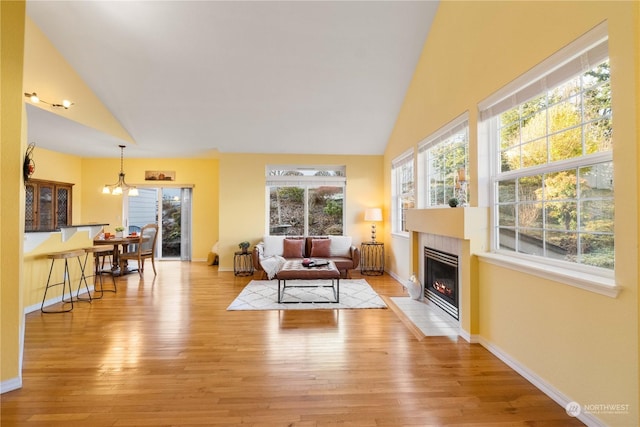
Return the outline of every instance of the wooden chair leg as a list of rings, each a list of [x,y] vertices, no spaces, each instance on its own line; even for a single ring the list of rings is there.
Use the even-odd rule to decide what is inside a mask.
[[[151,260],[154,273],[154,275],[157,275],[155,265],[154,257],[152,255]]]

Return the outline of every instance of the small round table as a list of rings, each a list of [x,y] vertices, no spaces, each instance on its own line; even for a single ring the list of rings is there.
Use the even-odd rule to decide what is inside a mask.
[[[361,270],[361,274],[366,275],[382,275],[384,272],[384,244],[379,242],[363,242],[361,245],[361,258],[360,262]]]
[[[253,267],[252,252],[245,252],[239,251],[234,253],[234,276],[248,276],[253,275],[254,271]]]

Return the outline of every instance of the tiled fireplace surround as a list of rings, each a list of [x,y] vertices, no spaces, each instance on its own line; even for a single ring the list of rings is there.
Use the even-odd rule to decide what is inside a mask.
[[[487,208],[465,207],[450,208],[411,209],[407,213],[407,227],[411,233],[411,249],[412,271],[419,272],[420,283],[424,284],[424,247],[428,247],[459,256],[459,302],[460,308],[459,333],[466,341],[471,341],[473,336],[478,334],[478,302],[477,259],[474,254],[486,251],[488,246],[488,212]],[[454,321],[453,317],[448,318]]]

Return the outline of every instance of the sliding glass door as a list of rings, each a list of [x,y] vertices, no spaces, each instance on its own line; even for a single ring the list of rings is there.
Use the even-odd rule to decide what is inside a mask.
[[[159,230],[156,258],[191,260],[191,188],[163,187],[149,187],[147,188],[138,188],[139,196],[126,197],[123,216],[129,232],[139,231],[142,226],[151,223],[158,224]]]

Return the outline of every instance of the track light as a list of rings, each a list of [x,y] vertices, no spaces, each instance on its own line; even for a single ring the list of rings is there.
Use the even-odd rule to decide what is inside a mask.
[[[41,102],[50,106],[53,108],[60,108],[69,109],[74,103],[66,99],[65,99],[60,103],[51,103],[41,99],[38,97],[37,93],[33,92],[34,93],[24,93],[25,97],[29,98],[32,103],[36,104]]]

